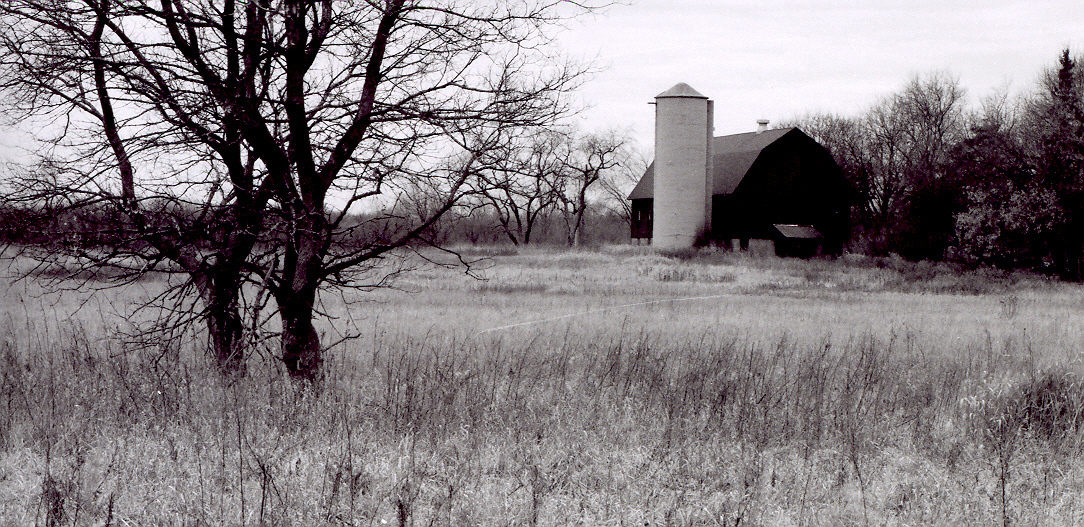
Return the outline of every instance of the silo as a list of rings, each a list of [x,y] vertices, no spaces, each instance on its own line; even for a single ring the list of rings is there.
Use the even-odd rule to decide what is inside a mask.
[[[713,128],[712,101],[684,83],[680,83],[656,97],[656,116],[652,246],[661,249],[681,249],[693,247],[697,237],[710,227],[712,183],[709,178],[711,162],[710,144]]]

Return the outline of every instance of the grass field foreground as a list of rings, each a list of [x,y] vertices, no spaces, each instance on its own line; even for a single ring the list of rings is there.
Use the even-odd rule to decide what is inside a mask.
[[[172,341],[137,342],[122,336],[150,314],[129,309],[157,293],[167,281],[150,279],[119,290],[48,293],[42,278],[3,285],[0,318],[0,525],[61,525],[1072,525],[1084,518],[1084,457],[1081,452],[1084,394],[1080,382],[1084,349],[1084,289],[1043,279],[887,259],[795,260],[741,258],[725,254],[662,256],[640,248],[620,247],[587,252],[465,250],[478,261],[473,278],[456,269],[420,264],[389,289],[326,294],[320,308],[333,317],[323,329],[325,343],[352,336],[328,351],[327,377],[317,389],[294,386],[274,362],[271,342],[254,352],[246,378],[229,384],[215,376],[196,336]]]

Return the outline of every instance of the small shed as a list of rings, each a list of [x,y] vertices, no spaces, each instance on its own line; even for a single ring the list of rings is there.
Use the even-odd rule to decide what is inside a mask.
[[[776,255],[806,258],[819,254],[823,247],[824,236],[811,225],[773,224],[776,235],[773,239]]]

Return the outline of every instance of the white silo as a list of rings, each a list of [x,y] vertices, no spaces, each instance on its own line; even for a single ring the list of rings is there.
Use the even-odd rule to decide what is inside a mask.
[[[684,83],[680,83],[656,97],[656,115],[652,246],[661,249],[681,249],[693,247],[697,237],[710,228],[712,184],[709,179],[711,160],[710,146],[713,128],[712,101]]]

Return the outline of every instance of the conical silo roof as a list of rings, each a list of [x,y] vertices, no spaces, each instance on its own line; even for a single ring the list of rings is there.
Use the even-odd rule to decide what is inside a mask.
[[[697,98],[706,99],[708,98],[697,91],[687,84],[682,82],[663,92],[656,96],[656,98]]]

